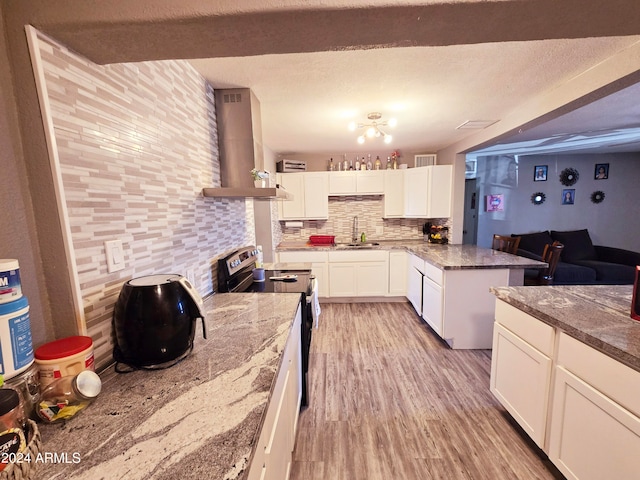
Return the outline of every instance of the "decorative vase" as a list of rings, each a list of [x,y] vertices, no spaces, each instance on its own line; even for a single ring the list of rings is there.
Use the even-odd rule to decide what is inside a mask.
[[[255,187],[258,188],[266,188],[267,186],[267,180],[265,179],[261,179],[257,180],[254,180]]]

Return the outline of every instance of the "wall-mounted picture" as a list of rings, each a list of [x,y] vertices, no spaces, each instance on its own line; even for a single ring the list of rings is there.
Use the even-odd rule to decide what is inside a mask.
[[[572,205],[574,204],[575,196],[575,189],[563,189],[562,192],[562,204],[565,205]]]
[[[504,194],[492,194],[486,196],[486,212],[500,211],[504,211]]]
[[[546,181],[547,179],[548,167],[549,166],[545,165],[534,166],[534,181]]]
[[[594,176],[595,180],[608,179],[609,165],[608,163],[604,164],[596,164],[595,167],[595,172]]]

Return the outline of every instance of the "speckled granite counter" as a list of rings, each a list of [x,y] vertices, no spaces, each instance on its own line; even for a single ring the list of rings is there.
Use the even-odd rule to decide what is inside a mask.
[[[101,374],[103,391],[92,405],[65,424],[40,425],[43,439],[43,451],[68,457],[69,464],[59,461],[38,465],[36,479],[128,479],[242,479],[256,443],[272,385],[300,298],[299,294],[255,294],[216,294],[205,301],[208,340],[202,338],[201,326],[197,328],[194,351],[180,363],[166,370],[133,372],[128,374],[116,374],[112,366]]]
[[[418,256],[424,260],[444,270],[475,269],[510,269],[543,268],[548,264],[542,262],[473,245],[448,244],[442,245],[429,243],[419,240],[399,240],[397,241],[380,241],[378,245],[366,248],[377,250],[405,250]],[[344,250],[350,248],[343,245],[325,246],[313,246],[300,242],[282,242],[275,251],[321,251]],[[358,251],[358,247],[349,247]]]
[[[640,372],[640,322],[630,318],[630,314],[633,286],[602,286],[557,286],[535,287],[495,287],[490,290],[500,299],[544,322],[558,328],[573,337]]]

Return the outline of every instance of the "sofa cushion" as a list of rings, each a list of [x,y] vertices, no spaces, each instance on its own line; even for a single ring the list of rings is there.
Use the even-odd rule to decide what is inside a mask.
[[[582,230],[568,231],[556,231],[552,230],[550,233],[552,238],[565,245],[561,255],[562,261],[572,263],[584,260],[597,260],[597,255],[587,229]]]
[[[571,264],[562,262],[558,262],[554,276],[553,284],[558,285],[585,285],[597,283],[597,275],[595,269],[584,266]]]
[[[519,249],[528,251],[540,256],[542,255],[545,245],[553,243],[553,239],[548,231],[542,231],[540,232],[522,234],[513,234],[510,236],[514,237],[518,236],[521,237],[519,245]]]
[[[576,262],[576,265],[578,265],[592,269],[596,274],[596,279],[597,283],[602,284],[618,285],[633,284],[635,277],[635,267],[633,266],[594,260],[584,260]]]

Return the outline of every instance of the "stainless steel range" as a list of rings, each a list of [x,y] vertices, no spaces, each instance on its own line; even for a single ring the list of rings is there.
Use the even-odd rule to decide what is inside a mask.
[[[301,297],[302,320],[301,339],[302,363],[302,406],[308,406],[307,383],[309,360],[309,352],[311,341],[313,324],[317,314],[316,305],[317,285],[316,280],[310,269],[289,269],[285,268],[265,270],[264,281],[255,281],[253,277],[253,269],[255,268],[258,251],[255,246],[247,246],[239,249],[218,260],[218,290],[222,293],[299,293]]]

